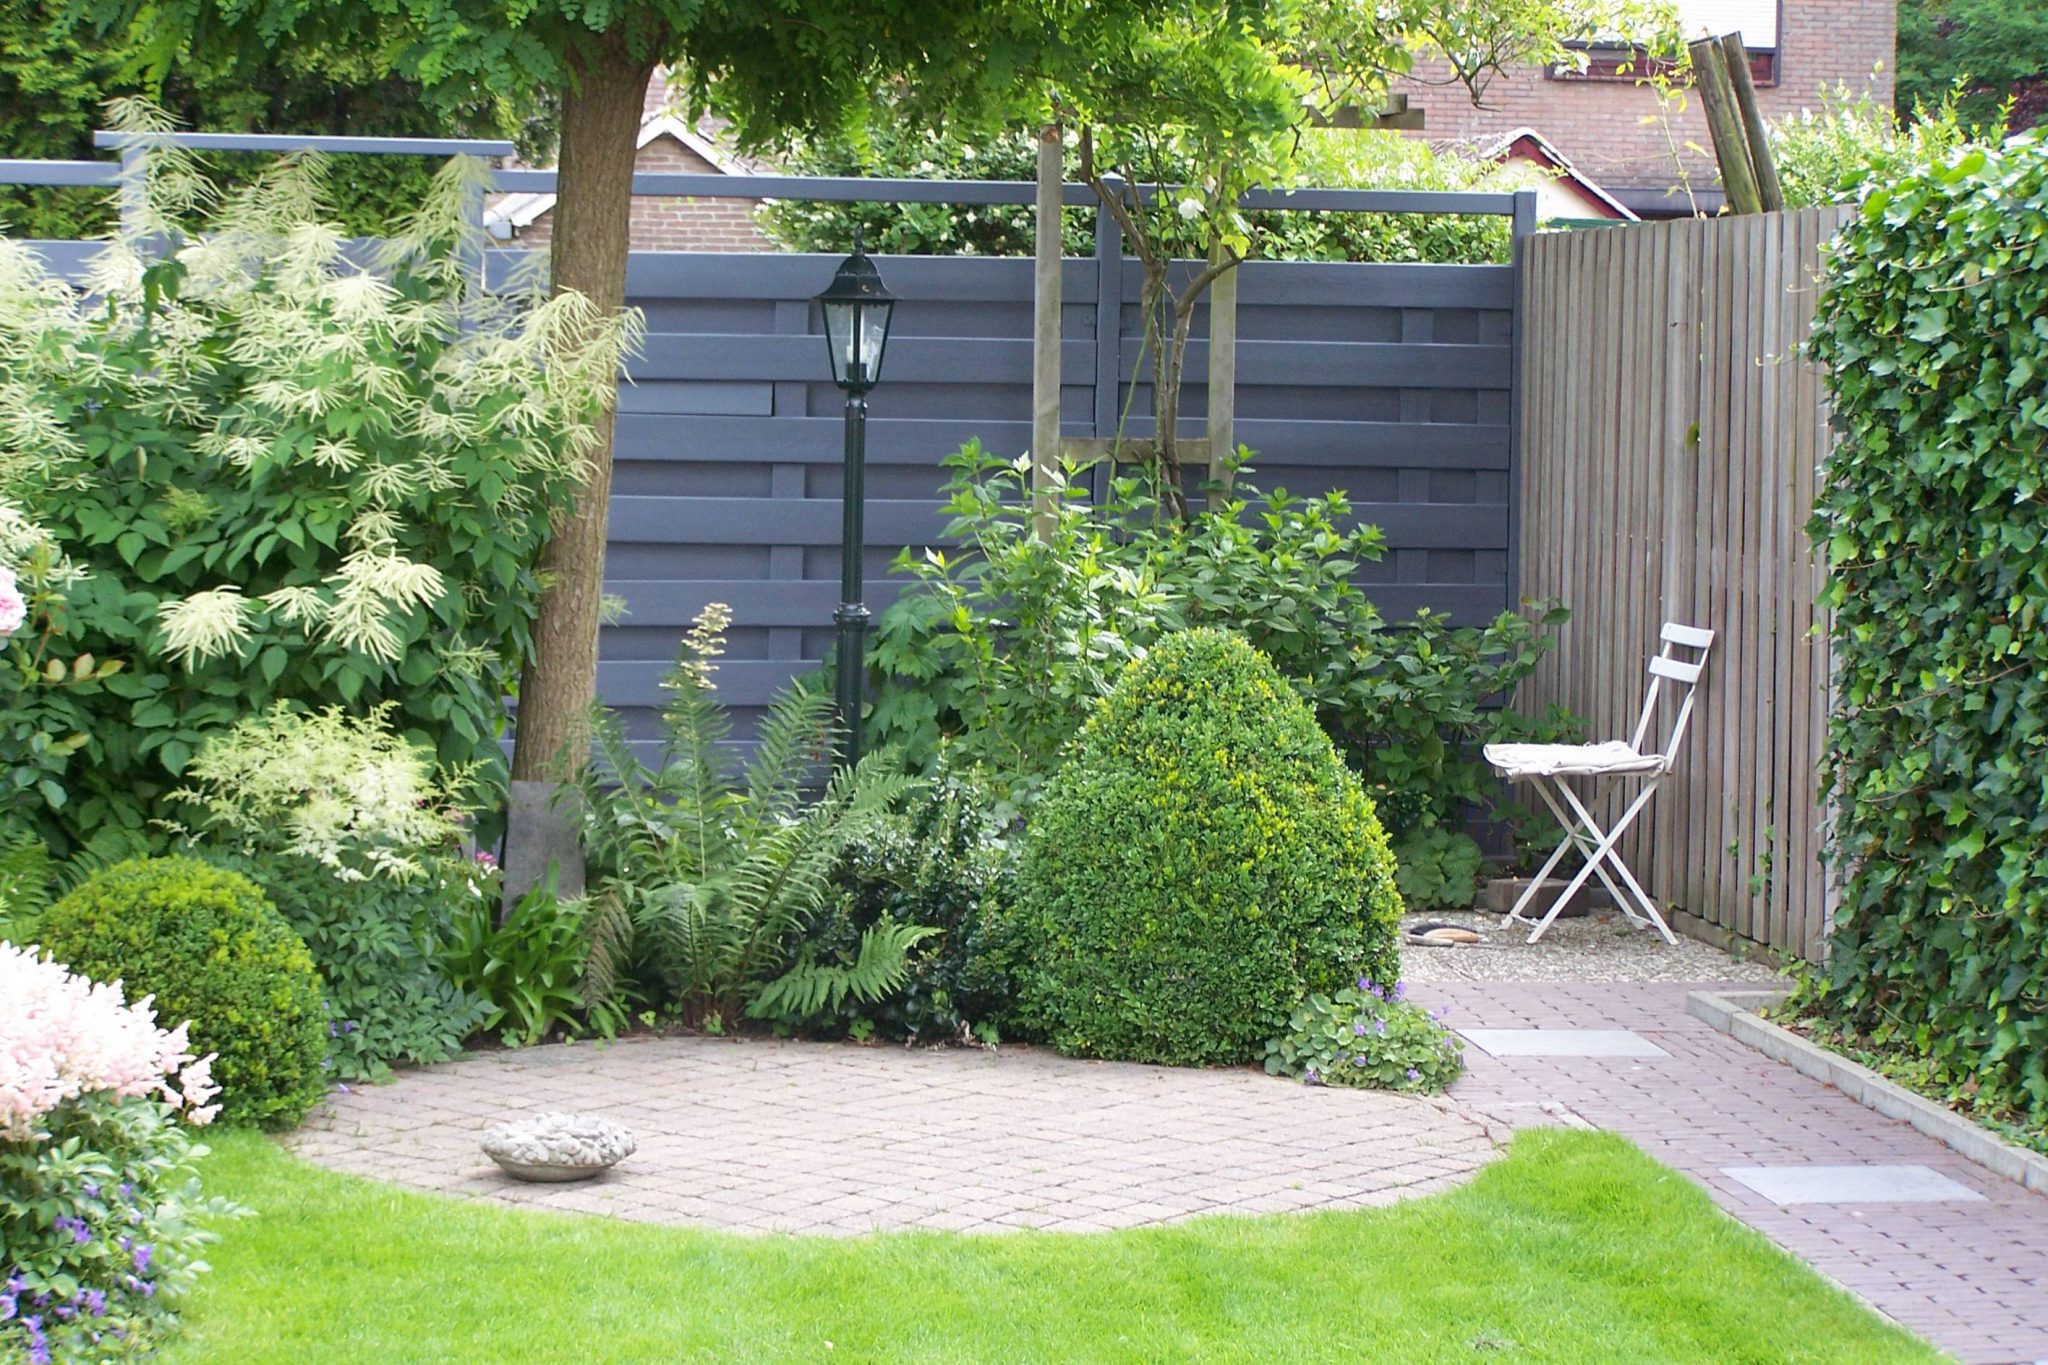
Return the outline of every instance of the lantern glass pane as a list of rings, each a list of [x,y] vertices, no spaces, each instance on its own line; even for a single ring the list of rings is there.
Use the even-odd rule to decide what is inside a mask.
[[[854,331],[861,308],[858,304],[828,303],[823,306],[823,310],[834,382],[843,382],[850,376],[852,363],[856,355]]]

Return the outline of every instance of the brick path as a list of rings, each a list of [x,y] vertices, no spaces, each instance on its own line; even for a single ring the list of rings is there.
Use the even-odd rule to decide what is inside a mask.
[[[1685,1013],[1684,984],[1439,983],[1414,986],[1415,999],[1450,1007],[1447,1023],[1472,1027],[1599,1027],[1632,1029],[1664,1048],[1670,1058],[1495,1058],[1468,1047],[1468,1072],[1451,1093],[1456,1100],[1508,1126],[1578,1120],[1625,1135],[1704,1185],[1723,1207],[1917,1333],[1969,1363],[2048,1362],[2048,1198],[1991,1175],[1940,1144],[1760,1055]],[[1720,1173],[1726,1166],[1808,1164],[1923,1164],[1983,1194],[1988,1202],[1777,1206]]]
[[[1076,1061],[1031,1048],[913,1052],[891,1048],[669,1037],[476,1055],[339,1097],[290,1140],[300,1154],[331,1167],[416,1187],[510,1204],[751,1231],[850,1234],[892,1228],[1096,1230],[1172,1221],[1196,1215],[1366,1207],[1444,1188],[1467,1178],[1496,1152],[1483,1124],[1447,1101],[1302,1086],[1247,1070],[1201,1071]],[[597,1182],[553,1186],[510,1183],[478,1151],[480,1133],[496,1121],[549,1109],[602,1114],[633,1129],[639,1152]]]

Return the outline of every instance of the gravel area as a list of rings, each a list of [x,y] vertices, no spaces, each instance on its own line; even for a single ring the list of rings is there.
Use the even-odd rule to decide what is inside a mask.
[[[1509,981],[1552,982],[1767,982],[1779,979],[1778,969],[1765,957],[1745,960],[1681,934],[1677,946],[1667,944],[1652,928],[1635,926],[1617,911],[1600,909],[1580,918],[1559,917],[1536,945],[1526,943],[1529,925],[1505,925],[1499,914],[1477,911],[1434,911],[1404,917],[1403,928],[1422,923],[1451,924],[1478,932],[1482,941],[1475,945],[1425,947],[1403,940],[1403,975],[1411,982]]]

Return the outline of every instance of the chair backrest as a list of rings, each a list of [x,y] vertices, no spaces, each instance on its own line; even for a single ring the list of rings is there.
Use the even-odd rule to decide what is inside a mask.
[[[1643,708],[1631,739],[1631,747],[1640,753],[1650,752],[1662,757],[1666,769],[1671,767],[1689,721],[1695,692],[1716,632],[1711,630],[1668,621],[1662,626],[1660,651],[1648,661],[1650,681]],[[1676,714],[1669,732],[1656,749],[1645,751],[1643,747],[1659,709],[1660,694],[1668,690],[1677,700]]]

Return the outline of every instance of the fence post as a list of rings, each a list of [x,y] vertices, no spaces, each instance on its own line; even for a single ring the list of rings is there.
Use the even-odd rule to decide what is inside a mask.
[[[1509,384],[1507,401],[1508,421],[1506,608],[1518,610],[1521,599],[1521,546],[1524,497],[1520,486],[1522,430],[1521,383],[1528,311],[1526,285],[1528,244],[1537,229],[1538,197],[1534,190],[1515,191],[1511,219],[1511,257],[1513,309],[1510,330]]]
[[[1097,270],[1095,317],[1095,363],[1093,403],[1093,435],[1099,439],[1113,439],[1118,430],[1121,333],[1121,274],[1123,251],[1121,228],[1106,206],[1098,205],[1094,227],[1094,253]],[[1091,491],[1098,500],[1107,493],[1103,470],[1114,477],[1114,453],[1091,469]]]
[[[1038,134],[1037,157],[1034,291],[1033,384],[1032,488],[1034,533],[1042,537],[1050,531],[1055,511],[1054,489],[1061,469],[1061,404],[1064,140],[1059,124],[1047,124]]]
[[[134,139],[122,143],[120,151],[119,219],[122,237],[131,245],[137,244],[145,225],[147,216],[147,179],[142,147]]]
[[[1208,441],[1210,478],[1219,478],[1226,488],[1235,479],[1230,461],[1236,449],[1234,407],[1236,381],[1238,276],[1241,265],[1216,276],[1209,289],[1209,348],[1206,380],[1207,408],[1205,435]],[[1219,244],[1212,248],[1211,262],[1220,261],[1226,248]]]

